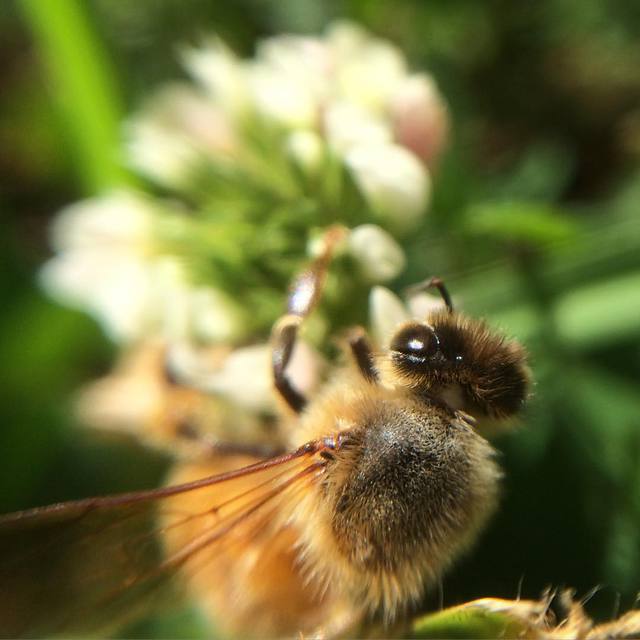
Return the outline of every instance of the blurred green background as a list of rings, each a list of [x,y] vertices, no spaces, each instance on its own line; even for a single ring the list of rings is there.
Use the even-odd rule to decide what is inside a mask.
[[[395,289],[435,273],[443,276],[467,312],[482,315],[521,339],[531,351],[536,395],[520,428],[497,441],[506,475],[502,508],[476,549],[443,579],[446,605],[482,596],[537,597],[546,586],[573,586],[580,596],[600,584],[589,610],[604,619],[631,606],[640,587],[640,61],[640,4],[616,0],[470,1],[347,0],[152,0],[130,3],[119,0],[25,0],[1,3],[0,12],[0,190],[3,313],[0,317],[0,358],[3,368],[0,411],[0,510],[7,511],[58,499],[150,486],[160,481],[167,460],[124,442],[98,438],[74,429],[70,406],[75,389],[109,370],[114,355],[110,344],[89,317],[54,305],[39,291],[34,274],[49,254],[46,229],[55,212],[65,204],[130,179],[118,164],[119,121],[162,82],[183,75],[176,62],[176,47],[214,30],[239,53],[250,55],[257,38],[286,31],[318,33],[335,17],[349,17],[400,46],[414,68],[432,71],[452,112],[452,142],[434,178],[434,202],[422,229],[407,245],[410,267]],[[168,616],[136,626],[134,635],[166,637],[196,633],[183,619]]]

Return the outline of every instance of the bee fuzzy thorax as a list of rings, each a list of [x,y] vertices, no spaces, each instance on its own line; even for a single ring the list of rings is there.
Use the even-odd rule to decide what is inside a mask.
[[[422,597],[427,585],[435,581],[458,553],[468,546],[494,509],[500,475],[490,446],[464,419],[453,416],[451,412],[417,398],[410,392],[377,385],[364,384],[354,387],[335,386],[318,400],[303,419],[303,428],[325,434],[338,431],[344,434],[340,444],[327,459],[323,479],[302,500],[296,513],[305,563],[315,582],[341,586],[363,609],[382,613],[388,621]]]

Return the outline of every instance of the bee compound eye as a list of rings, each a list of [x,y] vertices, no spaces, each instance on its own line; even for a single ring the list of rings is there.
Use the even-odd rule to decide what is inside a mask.
[[[391,343],[391,350],[402,354],[411,360],[417,362],[422,362],[435,353],[440,345],[437,336],[431,327],[421,324],[416,324],[401,329],[394,337]]]

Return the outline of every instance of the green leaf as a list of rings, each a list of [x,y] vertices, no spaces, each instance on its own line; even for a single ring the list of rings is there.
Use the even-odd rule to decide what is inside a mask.
[[[119,160],[119,151],[121,110],[114,71],[89,18],[86,4],[77,0],[58,0],[54,2],[38,0],[22,0],[21,5],[24,18],[31,31],[47,70],[51,77],[56,99],[75,148],[76,165],[86,191],[90,194],[121,183],[128,178]]]
[[[627,339],[637,335],[640,331],[638,320],[640,316],[640,272],[635,272],[624,276],[584,287],[567,293],[556,304],[554,315],[558,332],[565,342],[580,347],[591,347]]]
[[[526,606],[538,604],[524,601],[522,603],[514,602],[512,607],[505,607],[502,600],[486,599],[468,603],[424,616],[415,623],[410,637],[425,639],[431,638],[446,639],[486,639],[524,637],[533,637],[528,632],[532,631],[532,626],[525,617],[519,614],[520,605]],[[497,602],[500,606],[492,606]]]
[[[543,245],[555,242],[569,241],[578,233],[578,226],[568,217],[557,209],[541,204],[526,202],[511,201],[509,202],[481,203],[470,207],[465,217],[466,228],[471,234],[488,236],[497,240],[522,242],[537,245]]]

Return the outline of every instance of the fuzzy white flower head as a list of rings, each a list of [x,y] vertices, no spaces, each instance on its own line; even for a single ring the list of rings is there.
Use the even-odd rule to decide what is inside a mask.
[[[260,211],[271,216],[272,202],[285,203],[280,211],[309,211],[309,228],[324,226],[320,213],[328,207],[337,212],[344,203],[346,220],[371,211],[376,225],[361,225],[340,250],[352,252],[369,282],[382,282],[395,277],[404,264],[404,254],[386,233],[401,234],[412,228],[427,209],[430,193],[430,178],[426,164],[434,161],[446,136],[446,115],[433,81],[426,75],[409,73],[404,57],[396,47],[344,21],[331,27],[324,37],[278,36],[259,43],[254,58],[242,61],[217,39],[183,51],[183,63],[197,83],[169,85],[147,104],[145,110],[128,122],[126,143],[129,161],[140,173],[173,191],[176,201],[162,202],[134,194],[119,193],[77,205],[61,213],[52,233],[57,254],[42,270],[44,286],[60,301],[90,311],[116,341],[130,342],[152,336],[170,340],[196,339],[206,342],[236,341],[249,323],[230,296],[204,282],[194,283],[214,265],[246,271],[245,255],[227,256],[224,233],[228,231],[232,250],[234,214],[241,228],[258,232],[260,216],[244,217],[244,211]],[[299,244],[283,232],[284,251],[293,255]],[[360,207],[362,199],[349,196],[353,182],[369,207]],[[345,169],[353,180],[344,179]]]
[[[224,295],[209,287],[192,285],[186,267],[178,257],[161,253],[155,241],[159,214],[145,198],[131,193],[117,192],[110,195],[78,203],[62,211],[52,227],[52,243],[58,253],[45,264],[40,274],[41,283],[50,295],[64,304],[88,311],[102,324],[106,333],[116,342],[131,342],[150,336],[161,336],[171,339],[184,339],[189,336],[211,342],[239,336],[243,324],[235,306]]]
[[[399,244],[385,231],[380,226],[367,224],[357,227],[351,231],[347,240],[349,251],[356,260],[363,275],[371,282],[383,282],[393,279],[405,268],[406,259],[403,251]]]
[[[203,141],[226,126],[240,163],[252,154],[243,155],[244,136],[254,117],[284,132],[285,151],[293,155],[307,171],[324,161],[337,160],[351,170],[360,189],[383,225],[397,233],[411,228],[428,207],[430,182],[427,166],[433,165],[446,140],[447,128],[446,112],[432,78],[425,74],[410,74],[404,57],[398,48],[351,23],[342,21],[331,26],[324,37],[285,35],[269,38],[257,44],[255,58],[241,61],[218,40],[211,40],[202,47],[183,51],[184,65],[206,90],[212,118],[206,119],[207,107],[183,96],[174,96],[173,118],[170,107],[135,121],[137,128],[130,144],[131,162],[146,173],[173,186],[183,179]],[[217,134],[210,159],[224,154]],[[219,124],[217,114],[225,114]]]
[[[127,128],[127,152],[131,166],[156,181],[171,185],[178,185],[184,182],[186,176],[197,154],[195,148],[189,141],[170,134],[164,127],[147,120],[140,120],[136,122],[130,122]]]

